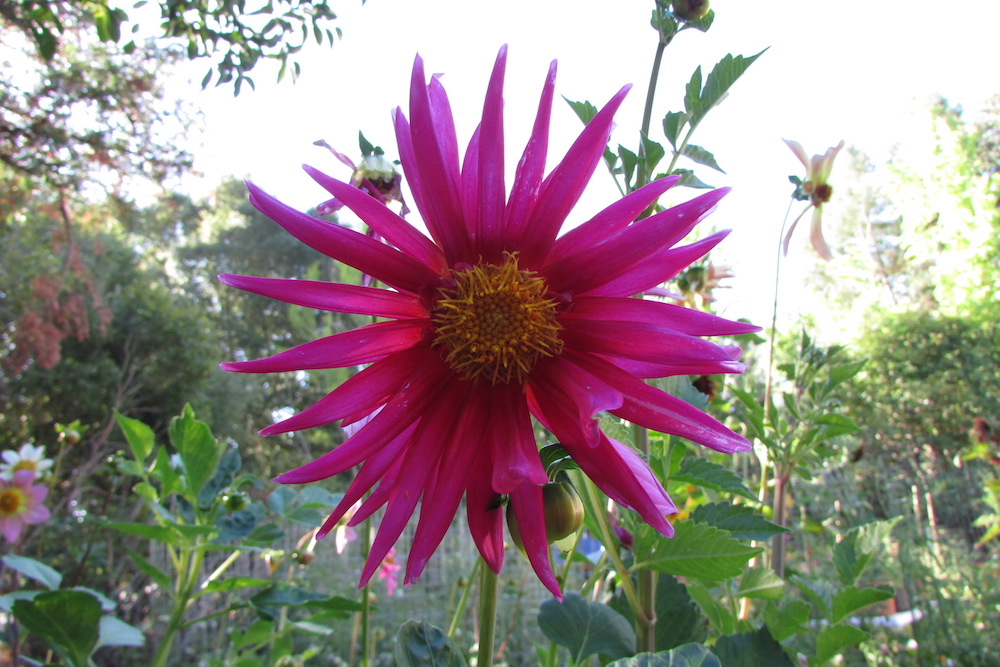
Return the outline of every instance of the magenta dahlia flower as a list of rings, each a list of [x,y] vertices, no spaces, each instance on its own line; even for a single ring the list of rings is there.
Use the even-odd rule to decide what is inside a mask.
[[[415,581],[445,534],[464,497],[469,529],[486,564],[498,573],[504,556],[501,495],[510,497],[527,555],[538,577],[557,597],[561,593],[550,566],[540,486],[548,481],[533,433],[532,416],[550,430],[583,471],[614,501],[635,511],[660,533],[673,534],[665,515],[677,510],[645,462],[629,447],[603,434],[595,417],[600,411],[725,452],[746,451],[749,443],[711,417],[642,380],[666,376],[742,372],[738,348],[715,345],[699,336],[746,333],[759,328],[670,304],[630,297],[664,282],[714,247],[727,232],[675,248],[727,192],[720,189],[638,221],[638,216],[678,179],[663,178],[625,197],[560,237],[559,231],[601,159],[616,110],[629,88],[622,88],[588,125],[560,163],[545,177],[544,170],[556,65],[550,66],[534,126],[508,192],[506,188],[502,90],[507,50],[500,51],[487,91],[482,120],[461,159],[446,89],[435,75],[428,83],[419,56],[412,72],[409,120],[399,108],[393,115],[403,170],[430,238],[366,193],[306,166],[309,175],[373,229],[386,243],[294,210],[250,184],[251,203],[307,245],[380,281],[385,289],[318,282],[222,275],[221,282],[250,292],[317,309],[374,316],[381,321],[314,341],[264,359],[222,364],[226,370],[263,373],[368,365],[321,400],[290,418],[261,430],[266,436],[329,424],[368,421],[342,444],[309,464],[276,477],[277,482],[298,484],[321,480],[361,465],[342,500],[318,534],[324,535],[371,490],[351,520],[352,525],[386,507],[361,577],[362,586],[375,574],[420,503],[419,517],[406,563],[404,583]]]
[[[18,470],[13,472],[10,479],[0,479],[0,535],[9,542],[16,542],[21,536],[26,526],[43,523],[50,518],[50,512],[43,504],[48,492],[48,487],[41,484],[35,484],[36,475],[34,470]]]

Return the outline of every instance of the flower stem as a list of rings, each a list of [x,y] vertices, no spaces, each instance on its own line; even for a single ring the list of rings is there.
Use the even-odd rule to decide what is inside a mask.
[[[370,627],[371,607],[369,587],[371,583],[366,583],[361,592],[362,598],[362,608],[360,612],[361,626],[360,630],[361,660],[361,667],[370,667],[374,662],[374,658],[372,648]],[[369,556],[371,545],[371,520],[369,516],[364,523],[364,535],[362,545],[365,562]]]
[[[477,557],[475,564],[462,593],[447,631],[448,638],[454,638],[461,620],[464,615],[465,610],[472,588],[472,582],[476,577],[480,568],[483,563],[482,559]]]
[[[637,633],[637,651],[642,652],[656,653],[655,634],[657,620],[656,605],[657,572],[649,569],[642,569],[637,572],[637,584],[639,604],[643,613],[636,615]],[[647,429],[637,424],[632,424],[633,443],[647,460],[650,453],[649,434]]]
[[[499,578],[487,564],[483,563],[480,568],[479,587],[479,643],[477,667],[493,667],[494,661],[494,646]]]

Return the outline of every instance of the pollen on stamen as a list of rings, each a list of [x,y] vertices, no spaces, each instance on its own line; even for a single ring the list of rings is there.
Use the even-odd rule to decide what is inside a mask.
[[[434,343],[450,367],[466,379],[488,381],[494,385],[515,382],[523,383],[540,359],[561,353],[563,344],[559,336],[560,327],[556,318],[556,301],[548,297],[546,281],[533,272],[519,269],[516,253],[507,253],[501,264],[480,263],[467,269],[454,271],[448,285],[439,290],[439,299],[432,313],[432,319],[436,329]]]

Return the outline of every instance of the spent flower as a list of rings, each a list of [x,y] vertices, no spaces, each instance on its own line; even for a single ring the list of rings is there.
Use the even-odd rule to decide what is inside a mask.
[[[831,259],[832,254],[822,234],[822,206],[830,200],[833,190],[828,181],[835,158],[844,145],[842,140],[837,146],[828,148],[824,154],[814,156],[810,159],[798,142],[786,139],[785,142],[807,170],[805,181],[797,181],[801,190],[808,198],[813,211],[810,234],[810,242],[818,254],[825,259]],[[786,235],[783,242],[784,253],[787,255],[789,241],[801,216],[793,222]]]
[[[629,89],[620,89],[584,129],[561,162],[544,175],[556,66],[550,65],[531,134],[507,192],[502,90],[507,50],[501,49],[488,86],[482,119],[461,159],[449,99],[438,75],[426,79],[423,61],[417,56],[411,76],[409,118],[398,107],[393,117],[403,170],[429,237],[374,197],[307,166],[305,171],[385,241],[298,212],[250,183],[250,202],[305,244],[378,280],[385,288],[223,274],[219,280],[233,287],[311,308],[378,317],[380,321],[314,341],[263,359],[222,364],[226,370],[257,373],[304,371],[323,368],[366,367],[312,406],[261,431],[267,436],[341,422],[342,427],[368,420],[341,445],[312,462],[275,478],[279,483],[311,483],[361,466],[318,536],[326,535],[361,500],[348,525],[356,525],[384,506],[385,511],[360,578],[364,586],[378,570],[420,504],[419,516],[406,561],[404,583],[413,583],[447,532],[464,497],[469,530],[486,565],[499,573],[504,555],[502,497],[512,505],[528,559],[542,582],[557,596],[562,595],[550,565],[542,487],[549,481],[535,441],[532,416],[550,431],[583,471],[614,501],[635,511],[661,534],[674,533],[666,517],[677,510],[644,460],[633,449],[603,433],[596,416],[602,412],[724,452],[746,451],[750,443],[705,413],[645,382],[650,377],[743,372],[739,348],[707,342],[702,336],[741,334],[760,329],[676,305],[633,297],[670,279],[716,246],[728,232],[720,232],[686,245],[677,245],[717,204],[728,190],[715,190],[643,219],[638,219],[678,178],[669,176],[633,192],[560,237],[560,230],[601,160],[615,113]]]

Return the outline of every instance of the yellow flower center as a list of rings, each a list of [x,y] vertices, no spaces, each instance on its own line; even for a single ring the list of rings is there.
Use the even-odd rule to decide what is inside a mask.
[[[24,493],[20,488],[14,487],[9,487],[0,491],[0,517],[6,518],[19,515],[25,511],[27,504],[27,500]]]
[[[13,465],[12,472],[17,472],[23,470],[28,470],[38,472],[38,467],[37,462],[32,460],[26,459],[22,459]]]
[[[557,302],[547,296],[549,290],[544,280],[531,271],[519,269],[516,253],[507,253],[501,264],[478,264],[470,268],[454,271],[448,286],[439,289],[440,298],[431,314],[436,330],[433,344],[441,350],[445,360],[453,370],[470,380],[487,380],[493,384],[523,383],[540,359],[560,354],[563,344],[558,334],[561,328],[556,320]]]

